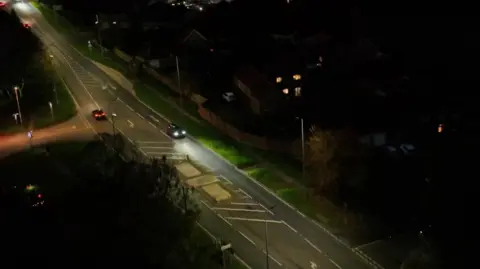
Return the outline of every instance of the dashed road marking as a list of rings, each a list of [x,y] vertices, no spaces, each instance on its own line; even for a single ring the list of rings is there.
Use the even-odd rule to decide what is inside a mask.
[[[156,125],[152,124],[154,123],[148,122],[152,127],[157,128]]]
[[[342,269],[335,261],[329,258],[329,261],[338,268],[341,269]]]
[[[136,114],[141,118],[145,120],[144,116],[143,116],[139,113]]]
[[[134,111],[134,109],[130,106],[126,104],[125,105],[129,110]]]
[[[323,253],[322,250],[319,249],[319,248],[306,238],[303,239],[313,248],[321,254]]]
[[[230,180],[225,177],[221,175],[220,175],[216,177],[227,182],[228,184],[233,185],[233,184]],[[210,170],[212,170],[211,168]]]
[[[226,219],[231,220],[247,221],[254,222],[259,222],[263,223],[267,222],[268,223],[272,223],[283,224],[283,222],[281,221],[275,220],[257,219],[248,218],[234,217],[225,217]]]
[[[259,204],[255,203],[250,203],[234,202],[229,203],[233,205],[249,206],[255,206]]]
[[[268,254],[268,257],[280,266],[282,266],[282,263],[281,263],[272,256],[273,255]],[[266,254],[265,250],[263,250],[263,253]]]
[[[252,209],[247,209],[231,208],[227,208],[213,207],[212,209],[220,211],[229,211],[246,212],[252,212],[261,213],[265,213],[265,211],[264,210]]]
[[[154,117],[155,116],[149,115],[150,118],[154,121],[158,123],[159,123],[159,120]]]
[[[240,192],[246,197],[250,199],[253,199],[252,196],[251,196],[243,190],[242,189],[238,189],[239,193]]]
[[[292,226],[287,223],[288,222],[283,221],[284,226],[285,225],[291,230],[295,233],[298,233],[298,231],[292,227]]]
[[[251,243],[254,245],[256,245],[256,243],[246,235],[240,231],[238,231],[241,235]]]

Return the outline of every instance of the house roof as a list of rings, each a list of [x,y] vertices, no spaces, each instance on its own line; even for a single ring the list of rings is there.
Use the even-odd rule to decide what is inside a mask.
[[[239,67],[235,73],[235,77],[239,80],[246,86],[250,89],[252,96],[262,101],[266,100],[270,100],[279,96],[275,92],[275,88],[273,84],[268,82],[268,78],[256,70],[253,66],[249,65],[244,65]]]

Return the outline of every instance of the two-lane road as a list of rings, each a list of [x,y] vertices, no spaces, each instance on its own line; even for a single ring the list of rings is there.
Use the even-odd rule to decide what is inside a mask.
[[[369,268],[357,255],[322,228],[283,202],[275,195],[242,173],[230,164],[192,139],[172,140],[164,132],[168,123],[162,116],[152,111],[114,81],[110,80],[99,68],[72,48],[64,37],[58,34],[31,5],[22,4],[17,10],[20,16],[34,22],[33,28],[45,44],[48,44],[55,57],[59,72],[65,79],[80,105],[85,116],[89,117],[90,111],[98,107],[102,108],[109,114],[115,113],[117,115],[111,123],[89,121],[97,132],[112,132],[114,123],[117,131],[121,132],[147,156],[159,158],[164,155],[170,158],[183,158],[184,153],[211,169],[228,184],[233,193],[239,194],[223,205],[203,203],[200,223],[210,231],[215,231],[214,235],[231,241],[238,255],[244,259],[252,268],[265,268],[268,259],[269,268],[287,268],[364,269]],[[104,88],[105,81],[116,88]],[[268,237],[268,257],[267,259],[265,242]]]

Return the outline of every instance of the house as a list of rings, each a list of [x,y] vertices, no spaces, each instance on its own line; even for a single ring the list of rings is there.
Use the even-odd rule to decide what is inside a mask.
[[[251,109],[255,114],[260,115],[274,113],[277,109],[281,109],[283,102],[280,94],[276,91],[274,83],[269,82],[267,78],[250,65],[245,65],[238,68],[234,76],[234,82],[237,88],[245,94],[249,100]]]

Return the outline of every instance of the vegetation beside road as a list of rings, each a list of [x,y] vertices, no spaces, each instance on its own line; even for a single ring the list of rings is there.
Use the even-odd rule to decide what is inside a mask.
[[[93,266],[121,266],[126,264],[141,268],[203,268],[207,269],[224,268],[239,269],[243,267],[227,253],[227,264],[222,266],[223,261],[220,246],[213,243],[211,238],[194,223],[199,215],[195,206],[188,206],[185,214],[184,204],[195,205],[181,183],[177,184],[179,179],[167,173],[166,165],[156,162],[139,163],[135,160],[125,161],[99,141],[52,144],[9,156],[0,161],[0,168],[8,176],[1,181],[0,206],[5,215],[3,219],[1,233],[3,242],[11,247],[4,251],[5,261],[15,267],[43,263],[58,265],[74,262],[78,264]],[[31,207],[23,208],[16,204],[17,200],[4,195],[15,188],[24,188],[29,185],[37,185],[45,203],[31,211]],[[172,179],[172,184],[164,184]]]
[[[10,14],[2,11],[0,18],[2,26],[10,35],[4,42],[8,54],[2,58],[2,65],[6,67],[2,72],[2,78],[0,78],[0,87],[1,133],[9,133],[22,131],[26,128],[31,129],[43,128],[69,119],[75,115],[76,111],[73,101],[61,79],[55,71],[47,51],[43,47],[37,37],[28,29],[24,27],[14,12]],[[17,116],[17,122],[12,114],[17,113],[19,106],[22,117],[23,127],[20,123],[20,115]]]
[[[196,110],[195,104],[189,100],[184,100],[183,107],[179,110],[179,97],[164,85],[144,73],[133,77],[128,65],[111,51],[106,52],[102,58],[99,48],[88,49],[86,40],[79,41],[71,36],[82,36],[76,33],[77,29],[69,23],[63,22],[64,18],[54,15],[52,11],[41,5],[41,10],[48,21],[63,34],[75,40],[74,44],[77,50],[93,60],[118,70],[128,77],[135,80],[134,86],[137,97],[151,107],[169,119],[183,126],[200,142],[238,167],[244,169],[252,177],[272,190],[282,198],[310,217],[328,226],[341,237],[352,238],[360,229],[364,228],[364,224],[359,224],[357,216],[349,213],[343,208],[338,208],[323,196],[319,195],[306,186],[313,184],[301,181],[301,166],[300,162],[288,161],[290,157],[263,151],[241,144],[226,136],[221,134],[201,118]],[[185,110],[191,117],[184,115]],[[277,169],[284,173],[276,173]]]

